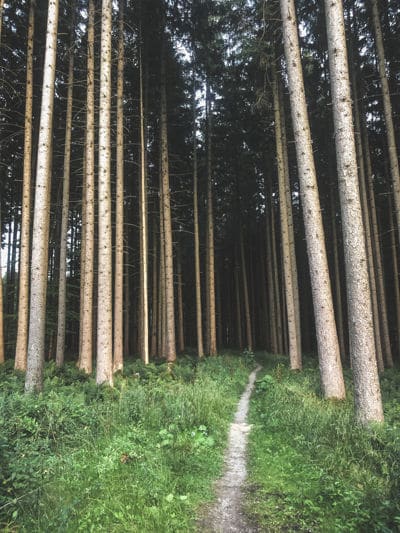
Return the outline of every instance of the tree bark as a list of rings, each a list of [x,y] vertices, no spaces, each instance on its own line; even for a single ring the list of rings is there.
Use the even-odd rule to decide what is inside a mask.
[[[193,77],[193,159],[193,208],[194,226],[195,278],[196,300],[196,321],[197,347],[198,357],[201,358],[204,356],[203,338],[202,315],[201,286],[200,257],[199,232],[198,196],[198,166],[197,162],[196,111],[196,89],[194,75]]]
[[[332,97],[341,210],[342,214],[349,316],[350,350],[354,381],[356,415],[359,422],[363,424],[383,420],[383,413],[375,349],[368,270],[358,182],[355,143],[352,116],[346,42],[344,29],[343,8],[341,0],[325,0],[325,7]]]
[[[240,240],[240,251],[241,265],[243,288],[244,304],[246,324],[246,347],[250,353],[253,349],[252,328],[250,311],[249,296],[248,284],[244,245],[243,233],[241,229],[239,238]]]
[[[285,286],[289,349],[290,365],[292,370],[298,370],[302,368],[301,353],[298,349],[297,334],[297,317],[295,303],[293,283],[292,259],[290,251],[289,240],[288,213],[286,193],[286,185],[284,159],[282,137],[282,118],[279,99],[277,75],[274,64],[272,72],[272,89],[274,113],[276,151],[279,191],[281,229],[283,265]]]
[[[95,11],[94,0],[89,0],[88,9],[87,54],[86,121],[85,164],[85,189],[83,193],[83,200],[85,204],[85,224],[83,228],[85,248],[81,263],[81,274],[84,278],[82,298],[83,302],[82,308],[83,314],[80,352],[78,366],[89,375],[92,371],[93,349],[93,323],[94,319],[93,306],[94,278],[94,236],[95,230],[94,223],[95,201],[95,173],[94,148],[95,144],[94,121],[95,105],[94,82],[94,19]]]
[[[302,208],[306,237],[313,301],[322,389],[325,397],[341,399],[345,397],[345,391],[334,312],[330,279],[325,244],[325,238],[320,206],[308,115],[306,103],[295,9],[294,0],[281,0],[281,11],[283,24],[284,42],[289,84],[293,128],[296,141],[296,152],[299,174]]]
[[[148,289],[148,249],[147,208],[147,183],[146,160],[146,145],[147,141],[145,132],[143,82],[142,45],[140,45],[139,69],[140,71],[139,78],[140,89],[139,102],[140,138],[140,186],[139,190],[140,214],[140,291],[141,332],[141,342],[140,351],[141,357],[145,364],[149,364],[149,334]]]
[[[214,238],[213,196],[212,154],[212,115],[211,96],[209,84],[207,84],[206,95],[207,117],[207,266],[208,282],[207,286],[208,292],[208,354],[213,356],[217,354],[216,326],[215,291]]]
[[[25,104],[24,139],[23,183],[22,200],[22,211],[20,245],[19,284],[18,319],[16,348],[15,359],[15,369],[25,371],[26,367],[28,334],[29,290],[30,239],[31,210],[31,185],[32,163],[32,125],[33,103],[33,53],[34,37],[35,15],[35,6],[36,0],[31,0],[29,10],[28,20],[27,63]]]
[[[393,192],[398,230],[400,239],[400,176],[393,117],[388,78],[386,70],[386,64],[383,40],[378,4],[377,0],[370,0],[372,11],[372,20],[375,37],[375,42],[378,61],[378,67],[381,85],[384,113],[386,128],[388,151],[390,166],[390,170],[393,186]]]
[[[113,372],[123,371],[123,326],[124,256],[124,141],[124,0],[119,0],[118,29],[118,49],[117,72],[117,128],[116,151],[116,207],[115,230],[115,261],[114,284],[114,347]]]
[[[178,349],[179,353],[183,353],[185,348],[184,331],[184,322],[183,303],[182,284],[183,286],[182,275],[182,265],[181,252],[178,248],[177,255],[177,291],[178,313]]]
[[[48,250],[50,210],[49,202],[50,198],[51,176],[50,168],[51,164],[51,140],[54,103],[58,15],[59,5],[58,0],[49,0],[46,36],[46,45],[45,54],[38,148],[32,245],[30,297],[29,330],[27,365],[25,385],[25,391],[29,393],[42,390],[43,384],[43,376],[45,341],[46,301],[48,270]]]
[[[113,380],[112,367],[113,356],[112,319],[112,251],[111,202],[111,184],[110,177],[111,149],[110,135],[111,101],[111,46],[112,24],[112,0],[103,0],[102,9],[100,80],[99,136],[99,155],[98,172],[99,176],[98,187],[99,240],[98,255],[98,304],[97,327],[97,356],[96,379],[97,384],[107,384],[112,385]]]
[[[165,300],[166,318],[165,331],[166,335],[165,340],[165,356],[168,363],[173,363],[176,359],[175,326],[174,291],[173,248],[171,208],[170,194],[169,173],[168,135],[167,128],[167,109],[166,86],[166,58],[164,48],[165,44],[163,41],[163,49],[161,57],[161,118],[160,122],[161,132],[161,166],[162,188],[162,211],[164,234],[164,258],[165,280]]]
[[[70,188],[71,141],[72,133],[73,90],[74,84],[74,52],[75,30],[74,26],[75,4],[73,1],[72,7],[71,34],[69,54],[68,84],[67,97],[67,103],[65,129],[63,180],[62,212],[61,217],[60,252],[59,281],[58,293],[57,334],[56,357],[56,364],[59,368],[64,363],[65,341],[66,317],[67,253],[67,242]]]

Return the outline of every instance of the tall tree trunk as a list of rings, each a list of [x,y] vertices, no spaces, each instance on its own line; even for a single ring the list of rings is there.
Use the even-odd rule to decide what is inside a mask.
[[[300,355],[302,352],[301,330],[300,309],[297,264],[295,246],[295,242],[292,205],[292,197],[290,183],[288,152],[288,146],[286,130],[286,124],[284,102],[282,87],[279,78],[278,81],[278,86],[279,104],[281,115],[281,124],[284,172],[285,186],[285,193],[287,208],[287,215],[288,235],[291,264],[293,296],[296,320],[296,328],[297,350]]]
[[[388,336],[385,336],[385,330],[380,328],[380,313],[383,311],[378,308],[377,289],[374,260],[372,247],[370,211],[371,206],[368,202],[366,187],[366,175],[364,161],[364,153],[361,136],[361,126],[356,77],[353,72],[351,76],[354,96],[354,119],[355,133],[356,153],[358,161],[360,196],[364,227],[368,267],[371,295],[371,300],[375,340],[376,357],[379,372],[383,372],[384,368],[382,346],[382,340],[387,350],[387,343],[389,340],[389,352],[390,350],[390,342]]]
[[[282,137],[282,119],[278,91],[278,85],[276,72],[274,64],[272,72],[272,86],[274,113],[276,152],[278,175],[280,210],[283,265],[285,284],[285,289],[288,331],[290,365],[293,370],[302,369],[301,352],[298,351],[297,332],[297,317],[295,303],[293,283],[292,259],[290,251],[289,242],[288,213],[286,194],[286,187],[284,159]]]
[[[377,52],[379,73],[381,85],[385,120],[390,167],[390,171],[393,184],[393,192],[399,236],[400,238],[400,176],[395,134],[392,109],[388,79],[386,69],[386,64],[383,40],[378,4],[377,0],[370,0],[372,11],[372,20],[375,37],[375,43]]]
[[[396,330],[397,346],[400,342],[400,294],[399,269],[397,249],[395,233],[395,228],[393,220],[392,201],[390,194],[388,199],[389,203],[389,224],[390,244],[392,260],[393,270],[393,280],[395,300],[396,324]]]
[[[27,47],[27,62],[24,129],[24,150],[23,173],[22,210],[20,245],[19,284],[18,319],[16,348],[15,359],[15,369],[25,371],[27,354],[28,332],[29,290],[30,239],[31,205],[32,143],[32,122],[33,100],[33,53],[35,17],[35,6],[36,0],[31,0],[29,9]]]
[[[149,364],[149,328],[148,295],[148,249],[147,208],[147,182],[146,159],[146,147],[147,141],[145,132],[145,128],[143,82],[142,45],[140,45],[140,56],[139,60],[140,78],[139,112],[140,122],[140,191],[139,189],[140,213],[140,287],[141,337],[140,355],[145,364]]]
[[[248,284],[246,264],[245,255],[243,233],[244,232],[240,231],[240,244],[240,250],[241,266],[243,286],[244,304],[245,311],[246,329],[246,348],[251,352],[253,351],[252,328],[250,311],[249,296]]]
[[[293,0],[281,0],[281,10],[283,26],[285,54],[287,61],[293,130],[296,141],[296,152],[299,174],[302,208],[306,237],[313,301],[322,389],[325,397],[341,399],[345,397],[345,391],[334,312],[330,279],[325,244],[325,238],[320,206],[308,115],[306,104],[295,8]]]
[[[183,353],[185,348],[184,331],[184,323],[183,302],[182,287],[183,283],[182,278],[182,264],[181,251],[178,247],[177,256],[177,286],[178,320],[178,352]]]
[[[196,89],[194,75],[193,77],[193,159],[193,208],[194,226],[195,278],[196,300],[196,322],[197,344],[198,357],[201,358],[204,356],[203,338],[202,315],[201,286],[200,257],[199,232],[198,196],[198,166],[197,162],[196,111]]]
[[[70,188],[71,141],[72,131],[73,92],[74,82],[74,52],[75,30],[74,24],[75,12],[75,1],[72,5],[71,30],[71,35],[69,53],[68,85],[65,130],[64,161],[63,176],[63,187],[60,242],[60,261],[59,274],[57,326],[56,365],[60,367],[64,362],[66,319],[66,315],[67,253],[67,242]]]
[[[119,0],[118,37],[117,83],[117,128],[116,151],[116,207],[115,230],[115,261],[114,284],[114,348],[113,371],[115,372],[123,370],[123,308],[124,240],[124,125],[124,0]]]
[[[151,342],[150,355],[152,358],[156,356],[157,352],[157,334],[158,312],[158,285],[157,281],[158,275],[158,264],[157,245],[157,241],[156,226],[153,220],[153,238],[152,271],[152,301],[151,324]]]
[[[324,0],[325,8],[333,109],[340,199],[342,215],[349,316],[350,342],[350,352],[354,379],[356,416],[361,423],[366,424],[370,422],[383,420],[383,412],[374,344],[374,337],[366,252],[358,182],[356,155],[352,117],[350,90],[342,0]]]
[[[333,189],[331,192],[331,214],[332,236],[333,263],[334,273],[334,283],[336,302],[336,320],[340,351],[343,361],[346,357],[346,347],[344,329],[343,304],[342,297],[342,289],[340,271],[338,242],[336,217],[335,196]]]
[[[5,362],[4,339],[4,329],[3,325],[4,321],[3,298],[3,274],[1,262],[1,252],[0,254],[0,364],[3,364]],[[1,227],[1,205],[0,207],[0,229]],[[1,229],[0,231],[0,248],[1,246]],[[0,17],[0,27],[1,25],[1,15]]]
[[[212,162],[212,114],[211,97],[209,84],[207,84],[206,96],[207,116],[207,250],[208,298],[208,336],[209,340],[208,347],[208,355],[217,355],[216,324],[215,293],[215,277],[214,254],[214,227],[213,204],[213,185]]]
[[[165,44],[163,41],[163,49],[161,57],[161,163],[162,189],[162,210],[164,233],[164,251],[165,285],[166,331],[165,346],[165,355],[168,363],[173,363],[176,359],[175,328],[174,287],[173,256],[173,247],[172,228],[169,173],[168,137],[167,126],[167,109],[166,86],[166,57],[164,48]]]
[[[111,177],[110,173],[111,153],[110,131],[111,105],[111,46],[112,24],[112,0],[103,0],[102,9],[100,80],[99,136],[99,168],[98,197],[99,238],[98,257],[98,304],[97,327],[97,356],[96,379],[97,384],[105,383],[112,385],[113,378],[112,371],[113,352],[112,323],[112,234],[111,217]]]
[[[278,353],[282,354],[284,353],[283,338],[282,304],[279,287],[279,276],[280,268],[278,264],[278,258],[276,242],[276,224],[272,192],[269,197],[271,217],[271,231],[272,253],[272,269],[273,273],[275,309],[277,330],[277,343]]]
[[[372,228],[372,246],[375,263],[377,292],[379,302],[377,306],[379,310],[380,323],[382,331],[384,354],[384,359],[387,367],[393,367],[393,360],[390,341],[388,317],[387,310],[386,293],[384,279],[384,271],[376,209],[372,167],[370,153],[370,149],[367,129],[364,117],[361,125],[363,138],[363,142],[365,162],[365,169],[367,189],[366,193],[369,199],[369,210],[371,218]],[[383,363],[380,363],[380,370],[382,370]]]
[[[95,230],[94,223],[95,201],[95,173],[94,148],[95,144],[94,119],[95,108],[94,79],[94,21],[95,11],[94,0],[89,0],[88,9],[87,52],[87,76],[86,99],[86,113],[85,172],[85,189],[83,195],[83,200],[85,204],[85,224],[83,228],[85,248],[81,263],[81,274],[84,278],[82,298],[83,302],[82,309],[83,313],[80,352],[78,366],[88,374],[92,372],[93,348],[93,323],[94,319],[93,306],[94,278],[94,238]]]
[[[242,327],[241,308],[240,288],[239,273],[240,268],[237,250],[235,249],[234,275],[234,280],[236,300],[236,318],[237,326],[236,324],[237,332],[237,341],[240,351],[243,351],[244,346],[243,345]]]
[[[43,375],[45,340],[46,301],[48,270],[48,250],[49,234],[51,174],[50,170],[51,160],[51,139],[54,102],[57,37],[58,15],[59,5],[58,0],[49,0],[48,9],[46,44],[44,63],[43,85],[40,118],[40,127],[38,147],[33,229],[31,268],[31,282],[27,368],[25,384],[26,392],[41,391],[43,386]]]
[[[265,187],[266,193],[266,211],[265,215],[266,219],[266,269],[268,293],[268,304],[269,310],[268,314],[269,320],[269,328],[270,332],[269,336],[270,340],[270,351],[275,354],[278,353],[277,338],[276,306],[274,293],[273,270],[271,234],[271,211],[269,208],[268,192],[267,187]]]

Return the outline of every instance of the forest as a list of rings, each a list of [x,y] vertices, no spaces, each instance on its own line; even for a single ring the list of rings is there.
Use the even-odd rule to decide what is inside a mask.
[[[400,178],[398,148],[400,141],[400,4],[391,0],[0,0],[0,528],[5,531],[126,531],[141,532],[216,531],[390,532],[400,530]],[[226,482],[235,448],[242,448],[243,479]]]

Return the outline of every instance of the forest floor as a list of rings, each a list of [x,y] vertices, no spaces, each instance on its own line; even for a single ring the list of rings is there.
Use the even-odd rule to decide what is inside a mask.
[[[239,402],[234,420],[230,427],[229,437],[224,462],[225,466],[223,475],[216,484],[216,501],[209,511],[205,519],[199,523],[199,529],[207,532],[230,533],[250,533],[254,531],[243,511],[244,487],[247,476],[247,445],[248,437],[251,427],[247,422],[250,398],[253,391],[257,373],[261,370],[262,366],[258,365],[250,374],[248,384]]]
[[[306,358],[302,373],[288,370],[286,358],[264,354],[228,354],[199,362],[193,357],[182,357],[169,374],[165,364],[144,365],[137,361],[126,364],[123,375],[116,375],[114,387],[98,387],[93,379],[79,372],[72,363],[58,370],[53,363],[46,364],[44,392],[36,396],[24,394],[24,376],[14,373],[11,360],[0,368],[0,530],[7,532],[30,532],[184,533],[201,529],[200,519],[208,508],[220,531],[236,531],[221,517],[232,514],[239,531],[338,533],[388,533],[400,530],[400,377],[398,369],[388,370],[381,377],[386,424],[364,429],[355,425],[350,373],[346,371],[348,398],[342,402],[327,402],[321,398],[318,367],[314,358]],[[263,367],[255,377],[256,359]],[[231,479],[237,465],[239,478]],[[236,441],[236,446],[229,448],[229,439]],[[226,468],[224,477],[224,454],[227,449]],[[248,422],[245,416],[250,396]],[[227,497],[233,500],[233,509],[227,502]],[[244,466],[247,458],[247,480]]]

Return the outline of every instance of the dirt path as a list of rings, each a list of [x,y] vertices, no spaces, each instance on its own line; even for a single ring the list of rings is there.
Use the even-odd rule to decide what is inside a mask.
[[[219,479],[216,486],[217,500],[204,521],[200,526],[200,530],[205,532],[226,533],[249,533],[255,531],[247,522],[242,509],[243,493],[243,486],[247,476],[246,461],[246,453],[248,436],[251,426],[246,422],[249,408],[249,400],[254,387],[256,374],[262,367],[258,366],[250,375],[248,384],[239,402],[235,417],[230,429],[228,445],[225,455],[225,468],[223,477]]]

